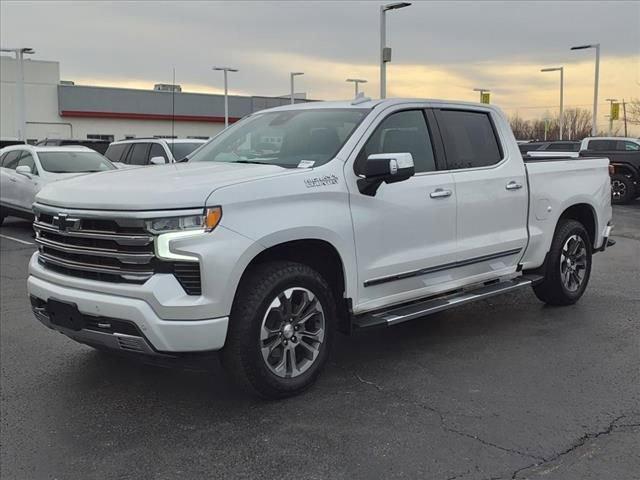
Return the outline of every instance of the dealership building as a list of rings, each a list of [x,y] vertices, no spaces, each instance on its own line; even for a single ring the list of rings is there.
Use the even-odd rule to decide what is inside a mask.
[[[148,90],[77,85],[69,81],[61,81],[59,62],[24,59],[25,122],[25,137],[30,143],[47,138],[98,139],[111,141],[126,138],[161,136],[205,138],[213,136],[224,128],[224,95],[182,92],[178,86],[160,84]],[[5,140],[18,138],[20,127],[16,108],[18,98],[16,84],[18,71],[17,62],[13,57],[2,55],[0,59],[0,137]],[[256,111],[289,103],[289,98],[229,95],[228,99],[229,105],[229,120],[233,122]]]

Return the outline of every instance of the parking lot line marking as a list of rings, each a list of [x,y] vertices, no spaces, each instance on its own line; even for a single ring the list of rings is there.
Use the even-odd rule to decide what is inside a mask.
[[[2,234],[0,234],[0,237],[11,240],[27,245],[34,245],[34,243],[32,242],[26,241],[13,237]]]

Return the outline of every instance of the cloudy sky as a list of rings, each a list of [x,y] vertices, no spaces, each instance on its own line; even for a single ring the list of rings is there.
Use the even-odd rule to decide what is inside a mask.
[[[297,80],[298,89],[317,99],[350,98],[353,87],[343,81],[348,77],[367,78],[366,94],[377,95],[379,26],[378,19],[380,2],[287,2],[89,1],[1,1],[0,6],[0,41],[3,46],[32,46],[37,52],[34,58],[59,61],[62,78],[85,84],[150,88],[157,82],[171,83],[172,67],[176,69],[176,81],[187,91],[219,92],[222,86],[221,72],[211,72],[211,65],[229,65],[241,69],[229,79],[232,92],[241,94],[280,95],[288,93],[288,71],[304,71],[305,75]],[[388,68],[388,96],[401,96],[477,100],[473,87],[491,88],[493,101],[510,113],[517,112],[528,118],[553,111],[558,102],[558,74],[538,72],[541,67],[565,65],[565,106],[591,107],[593,91],[594,50],[568,51],[571,45],[600,42],[602,47],[600,97],[603,115],[606,111],[604,98],[640,98],[640,2],[545,2],[523,1],[497,2],[416,2],[409,8],[388,13],[388,45],[393,48],[393,61]]]

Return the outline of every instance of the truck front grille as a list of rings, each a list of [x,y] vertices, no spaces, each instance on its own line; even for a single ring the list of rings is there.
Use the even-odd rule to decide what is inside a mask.
[[[45,267],[62,274],[94,280],[121,283],[143,283],[156,273],[173,273],[188,295],[201,295],[201,280],[199,262],[165,262],[155,257],[154,244],[154,237],[145,229],[145,219],[129,218],[85,218],[71,214],[54,214],[36,211],[34,226],[39,252],[39,261]]]

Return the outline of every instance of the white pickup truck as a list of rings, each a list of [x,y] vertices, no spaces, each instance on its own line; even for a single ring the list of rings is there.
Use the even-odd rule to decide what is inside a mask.
[[[592,254],[610,245],[611,215],[608,160],[601,158],[524,162],[504,114],[490,105],[424,100],[358,100],[350,102],[307,103],[257,112],[227,129],[193,154],[189,162],[95,174],[89,182],[81,177],[45,187],[37,196],[35,227],[39,249],[30,260],[28,288],[34,313],[43,324],[89,346],[152,357],[179,358],[221,349],[221,361],[235,381],[262,396],[276,398],[298,393],[313,383],[324,366],[336,331],[348,332],[398,323],[530,285],[539,299],[551,305],[571,305],[583,295],[590,277]]]

